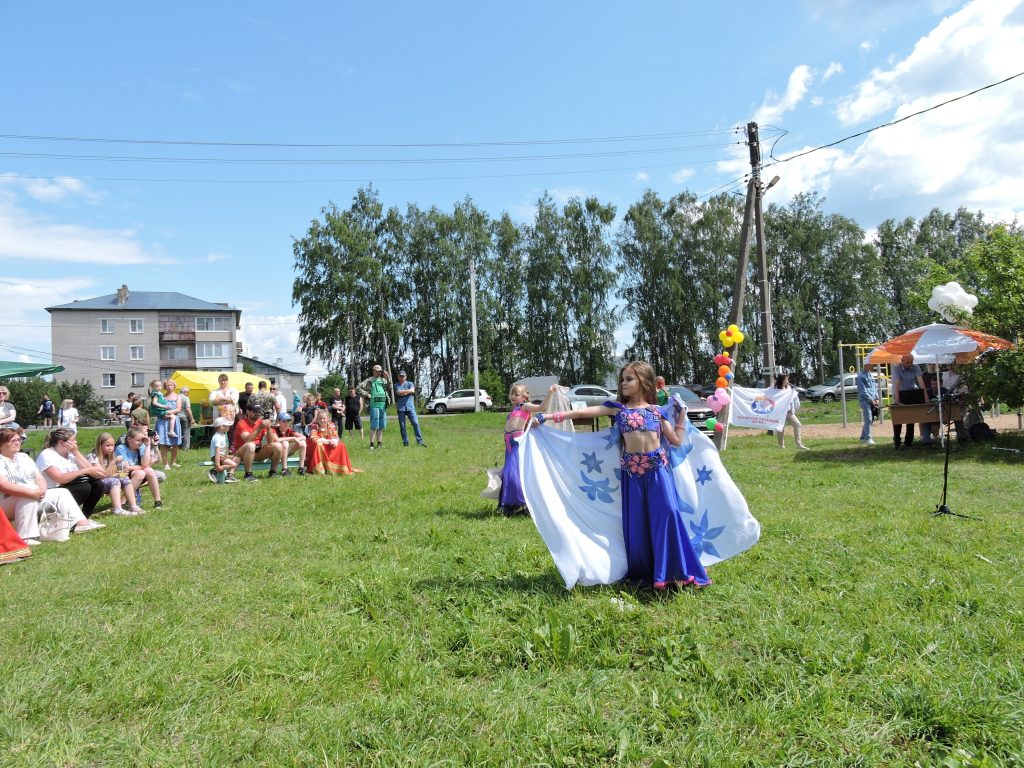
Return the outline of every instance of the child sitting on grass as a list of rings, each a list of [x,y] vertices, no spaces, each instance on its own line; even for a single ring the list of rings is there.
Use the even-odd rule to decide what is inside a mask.
[[[143,512],[135,503],[135,491],[127,475],[126,464],[115,455],[115,441],[112,435],[104,432],[99,435],[94,452],[85,457],[89,463],[99,466],[106,472],[106,477],[102,478],[104,492],[110,496],[112,501],[112,513],[116,516],[135,516]],[[128,509],[123,508],[124,503],[128,504]]]
[[[213,468],[207,473],[211,482],[216,483],[220,482],[231,483],[239,482],[233,474],[238,465],[238,460],[230,454],[228,442],[228,433],[233,425],[233,420],[218,416],[214,421],[216,431],[211,440],[210,453]],[[223,480],[219,479],[223,476]]]

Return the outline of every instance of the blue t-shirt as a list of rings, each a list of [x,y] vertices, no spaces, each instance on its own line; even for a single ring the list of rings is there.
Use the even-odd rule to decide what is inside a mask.
[[[141,466],[143,457],[146,451],[146,446],[140,443],[139,450],[131,450],[126,444],[120,444],[115,449],[115,457],[123,459],[128,466]]]
[[[407,394],[403,395],[402,392],[408,389],[414,391],[415,385],[411,380],[405,380],[407,381],[395,384],[395,390],[397,410],[414,410],[415,407],[413,402],[414,394]]]
[[[921,368],[916,364],[912,364],[909,369],[905,368],[902,363],[892,368],[892,377],[898,384],[898,389],[900,392],[917,389],[917,380],[922,374]]]

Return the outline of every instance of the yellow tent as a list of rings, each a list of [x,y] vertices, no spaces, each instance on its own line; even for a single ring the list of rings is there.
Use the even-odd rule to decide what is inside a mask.
[[[175,381],[179,392],[184,385],[190,388],[189,396],[193,406],[194,415],[196,406],[201,406],[202,422],[210,421],[209,397],[211,392],[219,388],[218,378],[223,371],[178,370],[173,373],[171,378]],[[251,382],[255,391],[261,381],[266,382],[269,388],[270,382],[267,378],[241,372],[228,371],[229,386],[241,392],[244,388],[246,383]]]

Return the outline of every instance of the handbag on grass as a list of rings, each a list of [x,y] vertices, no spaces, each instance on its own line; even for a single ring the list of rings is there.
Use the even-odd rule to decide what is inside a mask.
[[[46,541],[63,542],[68,540],[76,522],[71,516],[62,512],[57,505],[50,501],[42,501],[39,506],[39,541]]]

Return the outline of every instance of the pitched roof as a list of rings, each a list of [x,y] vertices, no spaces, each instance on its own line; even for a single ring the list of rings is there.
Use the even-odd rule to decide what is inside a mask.
[[[265,370],[269,369],[286,374],[299,375],[304,375],[299,371],[292,371],[271,363],[251,357],[239,354],[237,358],[240,363],[247,363],[251,365],[255,368],[261,368]]]
[[[79,300],[66,304],[46,307],[46,311],[61,310],[147,311],[171,311],[175,310],[198,311],[241,312],[236,308],[223,304],[209,302],[175,292],[130,291],[124,303],[118,304],[118,293],[111,294],[89,299]]]

